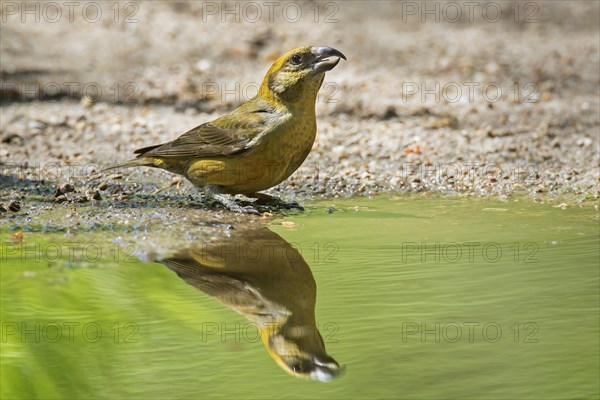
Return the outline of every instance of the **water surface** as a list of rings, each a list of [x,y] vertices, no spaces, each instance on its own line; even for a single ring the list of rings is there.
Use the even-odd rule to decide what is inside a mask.
[[[599,218],[595,210],[572,208],[563,209],[522,200],[497,201],[455,198],[383,197],[374,199],[332,200],[312,204],[305,213],[285,216],[258,225],[260,231],[243,236],[248,226],[193,223],[184,234],[181,227],[132,233],[101,230],[76,234],[25,232],[21,245],[6,229],[2,235],[1,301],[2,339],[1,393],[3,398],[282,398],[590,398],[599,396]],[[286,372],[260,337],[255,316],[280,315],[272,309],[291,310],[308,322],[313,312],[326,354],[346,369],[329,384],[300,379]],[[196,274],[203,284],[180,278],[164,260],[179,254],[197,254],[202,274]],[[233,276],[222,271],[232,258],[264,269],[258,274],[243,268]],[[251,301],[242,296],[232,306],[232,287],[263,295]],[[268,248],[288,248],[281,258],[266,255]],[[310,302],[311,282],[316,285],[316,304]],[[268,289],[264,281],[283,280],[273,289]],[[269,246],[251,238],[269,237]]]

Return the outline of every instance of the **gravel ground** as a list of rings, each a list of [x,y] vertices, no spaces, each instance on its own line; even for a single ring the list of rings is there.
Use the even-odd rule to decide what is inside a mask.
[[[290,49],[305,44],[326,45],[341,49],[349,59],[328,73],[317,104],[318,138],[306,162],[291,178],[267,192],[305,204],[315,199],[402,192],[418,192],[506,198],[521,196],[562,206],[598,206],[600,174],[599,135],[600,116],[599,2],[482,2],[469,22],[466,3],[455,2],[463,12],[462,20],[453,24],[447,2],[437,2],[439,22],[430,14],[424,22],[420,2],[351,2],[291,3],[302,10],[302,17],[296,23],[275,8],[272,22],[266,17],[267,5],[257,2],[263,13],[260,19],[241,3],[229,2],[233,11],[238,3],[240,23],[222,13],[220,2],[159,2],[121,3],[120,21],[135,10],[136,23],[116,23],[107,3],[102,3],[105,18],[93,24],[76,14],[73,23],[64,15],[58,23],[23,21],[3,8],[7,22],[0,27],[2,98],[0,129],[0,187],[2,219],[11,220],[28,215],[45,216],[50,210],[92,206],[95,213],[110,213],[111,206],[131,209],[145,205],[215,208],[200,197],[189,183],[160,170],[133,169],[102,175],[98,171],[112,163],[130,158],[136,148],[170,140],[187,130],[233,109],[256,92],[257,86],[273,59]],[[502,8],[502,17],[495,23],[491,9]]]

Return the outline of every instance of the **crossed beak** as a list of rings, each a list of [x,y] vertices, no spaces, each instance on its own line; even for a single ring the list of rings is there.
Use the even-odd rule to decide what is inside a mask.
[[[321,361],[315,360],[315,369],[310,375],[310,379],[325,382],[331,381],[338,376],[344,371],[335,360],[331,359],[328,361]]]
[[[345,55],[338,50],[330,47],[313,47],[312,50],[313,53],[316,57],[316,61],[314,65],[314,71],[317,73],[328,71],[334,68],[339,62],[342,57],[345,61],[346,59]]]

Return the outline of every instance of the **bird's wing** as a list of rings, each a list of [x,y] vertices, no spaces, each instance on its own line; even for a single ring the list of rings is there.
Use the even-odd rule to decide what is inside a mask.
[[[200,264],[185,254],[181,254],[173,257],[160,260],[160,262],[176,273],[179,277],[187,283],[212,296],[228,296],[239,293],[247,293],[248,283],[225,274],[213,271],[210,267],[206,267]]]
[[[181,158],[192,157],[209,157],[233,155],[242,153],[248,150],[252,139],[266,130],[267,124],[268,112],[258,109],[250,112],[233,113],[194,128],[172,141],[163,144],[151,146],[139,149],[134,152],[139,157]]]
[[[188,255],[182,254],[173,257],[164,259],[160,261],[179,276],[183,280],[190,285],[217,299],[222,303],[238,312],[250,320],[261,324],[274,318],[278,315],[286,315],[290,312],[284,307],[263,296],[259,287],[242,277],[219,272],[200,264]]]
[[[250,140],[248,137],[239,135],[239,129],[226,129],[215,126],[210,123],[205,123],[185,133],[175,140],[160,145],[156,145],[139,149],[134,152],[140,157],[152,157],[171,158],[194,157],[206,157],[239,154],[245,150]]]

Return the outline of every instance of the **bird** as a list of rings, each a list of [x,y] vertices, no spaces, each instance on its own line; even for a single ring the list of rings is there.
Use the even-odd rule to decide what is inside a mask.
[[[316,323],[315,312],[317,287],[310,268],[299,251],[279,235],[262,225],[256,226],[229,226],[226,233],[195,241],[188,247],[175,251],[174,255],[156,260],[169,268],[188,284],[213,297],[226,306],[236,311],[257,327],[264,345],[272,359],[284,370],[293,376],[310,380],[329,381],[339,376],[344,370],[326,351],[324,341]]]
[[[243,213],[258,213],[252,206],[242,207],[226,196],[239,194],[265,202],[276,201],[274,197],[259,192],[277,185],[294,173],[302,164],[312,149],[316,136],[317,128],[315,108],[316,98],[326,72],[332,70],[342,59],[347,60],[343,53],[331,47],[304,46],[292,50],[277,59],[268,70],[256,95],[231,112],[187,131],[171,142],[144,147],[134,151],[137,158],[111,166],[107,169],[139,166],[159,168],[185,177],[208,198],[216,200],[234,212]]]

